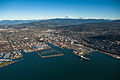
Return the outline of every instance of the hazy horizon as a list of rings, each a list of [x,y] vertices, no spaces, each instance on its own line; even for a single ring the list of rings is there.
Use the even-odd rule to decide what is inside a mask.
[[[91,18],[108,19],[120,19],[120,10],[119,12],[120,6],[120,1],[118,0],[0,0],[0,20],[23,20],[38,19],[42,19],[59,18],[63,18],[64,16],[68,16],[76,18],[86,17]]]
[[[15,18],[7,19],[1,19],[0,17],[0,21],[5,20],[44,20],[55,19],[59,18],[57,19],[104,19],[108,20],[106,19],[111,20],[120,20],[120,18],[103,18],[91,17],[77,17],[79,18],[73,17],[66,18],[64,17],[52,17],[50,18],[30,18],[32,19],[28,18],[21,18],[13,19]]]

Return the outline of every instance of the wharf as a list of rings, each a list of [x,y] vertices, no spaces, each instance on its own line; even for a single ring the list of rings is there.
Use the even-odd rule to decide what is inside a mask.
[[[90,58],[84,57],[83,55],[75,54],[76,55],[81,58],[85,60],[90,61]]]
[[[105,54],[112,57],[120,60],[120,56],[119,56],[115,54],[110,53],[103,51],[99,50],[95,50],[97,51]]]
[[[53,54],[53,55],[42,56],[41,54],[35,51],[34,51],[38,56],[40,56],[41,58],[47,58],[47,57],[63,56],[64,54],[58,51],[53,49],[50,49],[59,54]],[[49,51],[47,51],[43,53],[42,54],[46,54],[49,53]],[[51,51],[50,52],[51,52]]]

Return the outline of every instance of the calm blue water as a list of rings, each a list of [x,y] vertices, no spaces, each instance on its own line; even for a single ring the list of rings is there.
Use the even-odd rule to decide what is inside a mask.
[[[37,55],[35,53],[31,53],[25,54],[23,52],[24,58],[25,59],[21,61],[7,66],[2,68],[0,68],[0,80],[119,80],[120,70],[120,60],[118,60],[103,54],[103,53],[98,52],[94,52],[90,53],[94,56],[86,56],[90,58],[90,62],[88,62],[84,60],[81,61],[81,59],[73,54],[72,55],[71,50],[67,50],[67,49],[62,50],[58,48],[51,45],[52,47],[53,48],[59,51],[60,51],[66,55],[63,56],[47,58],[41,58]]]

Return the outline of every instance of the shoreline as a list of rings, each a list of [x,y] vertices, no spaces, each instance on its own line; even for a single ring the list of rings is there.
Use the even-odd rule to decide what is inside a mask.
[[[119,56],[115,54],[111,54],[111,53],[99,50],[95,50],[102,53],[113,58],[115,58],[119,60],[120,60],[120,56]]]
[[[9,63],[2,66],[0,66],[0,68],[2,68],[11,64],[13,64],[20,61],[24,59],[25,58],[22,58],[19,60],[8,62]]]

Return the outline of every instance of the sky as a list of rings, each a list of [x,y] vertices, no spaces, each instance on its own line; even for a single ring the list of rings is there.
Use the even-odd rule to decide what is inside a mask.
[[[120,0],[0,0],[0,20],[7,20],[12,19],[10,20],[21,19],[40,19],[57,18],[62,17],[69,16],[77,18],[83,17],[96,18],[116,19],[120,19]]]

